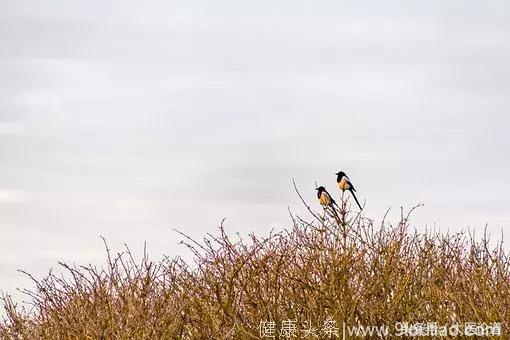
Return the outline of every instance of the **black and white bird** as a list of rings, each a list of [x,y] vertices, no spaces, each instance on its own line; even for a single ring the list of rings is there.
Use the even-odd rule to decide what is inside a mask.
[[[314,190],[317,190],[317,196],[321,205],[325,207],[329,206],[334,207],[332,206],[337,204],[325,188],[324,186],[319,186],[319,187]]]
[[[337,184],[340,190],[344,191],[349,190],[361,211],[363,209],[362,208],[354,192],[356,191],[352,183],[347,176],[344,171],[341,171],[336,173],[337,177]]]

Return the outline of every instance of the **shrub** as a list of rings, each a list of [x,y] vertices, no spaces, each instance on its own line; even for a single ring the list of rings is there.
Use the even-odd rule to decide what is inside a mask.
[[[398,322],[451,324],[468,322],[487,323],[500,322],[504,332],[510,324],[510,262],[501,242],[491,247],[487,235],[478,241],[469,233],[442,234],[431,230],[420,232],[410,226],[409,220],[412,209],[394,224],[383,221],[376,225],[371,219],[347,210],[348,202],[342,200],[341,207],[333,211],[330,207],[322,213],[315,212],[303,201],[311,214],[310,221],[291,215],[293,226],[287,230],[264,237],[251,235],[246,239],[229,237],[221,224],[217,237],[209,234],[200,243],[184,235],[182,243],[194,253],[194,263],[186,263],[179,258],[164,258],[156,263],[145,256],[139,262],[135,261],[128,250],[115,255],[106,247],[107,260],[105,267],[59,265],[67,271],[67,275],[59,276],[51,273],[42,279],[33,278],[35,289],[23,291],[30,297],[31,305],[17,306],[9,296],[2,297],[6,316],[0,324],[0,338],[6,339],[256,339],[262,336],[260,327],[269,321],[276,325],[275,337],[284,337],[279,327],[289,319],[299,327],[306,324],[317,328],[327,322],[355,325],[394,325]],[[319,337],[326,337],[325,333],[317,333]]]

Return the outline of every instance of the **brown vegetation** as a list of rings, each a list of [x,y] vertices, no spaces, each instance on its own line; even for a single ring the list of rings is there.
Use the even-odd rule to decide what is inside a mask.
[[[6,295],[3,300],[7,317],[0,324],[0,339],[260,339],[259,326],[262,320],[273,320],[277,326],[284,320],[293,319],[300,325],[309,320],[321,322],[331,317],[337,324],[392,325],[399,321],[416,322],[436,321],[440,324],[472,322],[501,322],[504,333],[510,327],[510,261],[501,244],[490,247],[487,237],[477,240],[468,234],[441,234],[433,231],[419,232],[409,226],[409,214],[402,213],[399,221],[393,225],[384,220],[377,224],[359,214],[347,212],[345,200],[336,215],[329,208],[324,214],[311,211],[313,222],[292,216],[293,228],[263,237],[252,235],[246,240],[230,238],[221,226],[218,236],[208,236],[200,243],[183,236],[183,243],[193,251],[196,263],[189,264],[177,258],[154,262],[145,257],[137,263],[128,251],[115,255],[107,248],[107,264],[103,269],[90,266],[73,267],[60,263],[69,274],[62,277],[51,274],[43,279],[34,279],[35,289],[26,291],[33,305],[18,306]]]

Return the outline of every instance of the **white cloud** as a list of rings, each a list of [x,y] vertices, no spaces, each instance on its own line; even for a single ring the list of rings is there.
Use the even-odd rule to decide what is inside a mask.
[[[5,122],[0,121],[0,136],[5,135],[15,135],[23,133],[25,131],[25,127],[22,121],[3,121]]]
[[[25,193],[21,190],[10,189],[0,188],[0,203],[6,202],[17,203],[26,201],[26,197]]]

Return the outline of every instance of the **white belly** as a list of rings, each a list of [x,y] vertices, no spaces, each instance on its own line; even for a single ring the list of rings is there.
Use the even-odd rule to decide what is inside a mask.
[[[327,196],[327,194],[323,192],[321,195],[319,200],[321,205],[326,205],[324,206],[330,205],[330,199],[328,194]]]
[[[341,181],[339,183],[338,181],[338,186],[342,191],[349,190],[351,187],[347,178],[346,180],[346,177],[342,177]]]

